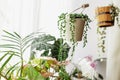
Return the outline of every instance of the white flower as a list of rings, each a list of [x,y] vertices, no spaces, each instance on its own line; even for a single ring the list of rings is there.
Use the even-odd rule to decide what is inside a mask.
[[[97,74],[95,70],[95,65],[92,60],[92,57],[90,56],[88,56],[82,59],[80,59],[78,64],[82,72],[82,75],[93,80],[94,76]]]

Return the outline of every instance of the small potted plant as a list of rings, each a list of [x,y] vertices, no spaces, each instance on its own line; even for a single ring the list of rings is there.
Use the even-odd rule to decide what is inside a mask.
[[[77,42],[83,40],[83,47],[85,47],[87,43],[87,32],[90,27],[89,28],[89,24],[91,21],[87,14],[84,14],[83,11],[84,9],[88,7],[89,5],[90,4],[85,4],[80,7],[69,13],[63,13],[57,18],[59,18],[58,21],[58,27],[60,31],[60,37],[62,37],[65,41],[70,43],[71,45],[71,51],[72,51],[70,55],[71,55],[71,59],[73,55],[73,53],[74,53]],[[82,13],[74,13],[75,11],[80,9],[82,8],[83,10],[81,12]]]
[[[1,53],[0,60],[0,80],[45,80],[45,78],[37,71],[36,70],[32,64],[27,61],[24,57],[25,51],[29,49],[27,48],[30,48],[30,46],[35,37],[41,35],[41,32],[35,32],[31,33],[28,35],[24,37],[23,37],[16,32],[11,32],[4,30],[4,35],[3,33],[1,39],[2,39],[4,43],[0,44],[0,51],[1,49],[0,55]],[[12,62],[11,64],[11,60],[13,61],[14,60],[13,64]],[[16,61],[15,59],[16,57]],[[3,78],[5,79],[2,79]]]
[[[60,32],[61,37],[64,37],[66,41],[76,43],[74,42],[81,41],[83,39],[84,43],[84,48],[87,42],[87,32],[90,27],[89,26],[90,21],[91,23],[90,17],[89,19],[88,15],[81,13],[83,12],[79,13],[72,13],[75,11],[81,8],[85,8],[89,6],[88,4],[85,4],[83,5],[79,8],[75,10],[70,13],[62,13],[59,17],[58,24]],[[82,37],[83,35],[83,38]]]
[[[118,17],[119,9],[120,8],[113,6],[115,5],[108,5],[110,6],[106,6],[98,7],[96,10],[96,14],[98,22],[98,26],[101,27],[107,27],[115,25],[114,24],[115,17]],[[118,18],[117,19],[118,21]]]

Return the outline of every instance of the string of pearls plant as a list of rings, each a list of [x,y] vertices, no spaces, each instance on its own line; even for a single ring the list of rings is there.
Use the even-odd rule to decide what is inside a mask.
[[[106,33],[106,27],[100,28],[99,26],[97,29],[98,38],[98,42],[97,45],[99,49],[98,48],[99,57],[103,56],[102,55],[101,53],[105,53],[106,51],[105,45]]]
[[[66,40],[65,37],[66,31],[66,27],[69,25],[71,33],[70,35],[73,37],[70,38],[70,42],[72,42],[73,48],[72,52],[76,51],[75,50],[76,42],[74,38],[75,36],[75,24],[74,24],[76,20],[76,18],[79,18],[85,21],[85,24],[83,33],[82,37],[83,36],[82,38],[83,42],[83,47],[85,47],[88,41],[87,40],[87,31],[90,29],[89,24],[91,21],[87,14],[83,14],[82,12],[80,13],[72,13],[81,8],[85,8],[89,6],[88,4],[85,4],[83,5],[79,8],[76,9],[70,13],[63,13],[59,16],[57,17],[59,18],[58,23],[58,27],[60,31],[60,37],[64,38],[64,40]],[[74,54],[70,55],[73,56],[73,55]]]
[[[113,21],[116,16],[117,25],[119,21],[119,20],[118,16],[120,12],[120,9],[116,6],[114,4],[110,4],[111,8],[111,9],[110,11]]]

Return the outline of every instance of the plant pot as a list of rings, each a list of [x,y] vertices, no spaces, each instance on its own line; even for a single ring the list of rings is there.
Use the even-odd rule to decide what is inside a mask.
[[[102,57],[104,58],[99,58],[94,61],[96,65],[96,71],[102,75],[104,79],[105,80],[106,80],[106,70],[107,58],[106,58]]]
[[[76,30],[73,30],[74,36],[74,40],[75,42],[80,41],[82,40],[83,30],[84,30],[85,20],[80,18],[76,18],[74,23],[75,27],[74,29]],[[70,27],[69,23],[66,27],[66,33],[65,37],[66,35],[66,40],[69,41],[70,41],[70,40],[72,37],[71,33],[72,35],[72,30],[71,32]]]
[[[112,9],[112,6],[106,6],[102,7],[98,7],[96,10],[96,14],[98,22],[98,26],[101,27],[107,27],[115,25],[114,24],[114,18],[111,14],[113,13],[111,13]]]

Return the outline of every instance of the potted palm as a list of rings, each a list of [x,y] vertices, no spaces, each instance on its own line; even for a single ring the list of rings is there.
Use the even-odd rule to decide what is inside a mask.
[[[4,33],[6,34],[2,35],[2,39],[6,42],[2,44],[0,44],[0,51],[1,49],[0,55],[1,53],[0,60],[0,64],[1,62],[0,69],[0,80],[1,78],[1,77],[5,79],[6,80],[37,80],[42,79],[40,80],[45,80],[45,79],[30,63],[25,60],[23,55],[24,55],[26,50],[30,47],[33,40],[36,36],[41,35],[41,32],[35,32],[30,34],[25,37],[24,38],[17,33],[15,32],[11,33],[13,32],[9,32],[4,30]],[[15,60],[13,64],[10,64],[10,62],[13,58],[14,60],[14,57],[18,57],[17,58],[16,62]]]

